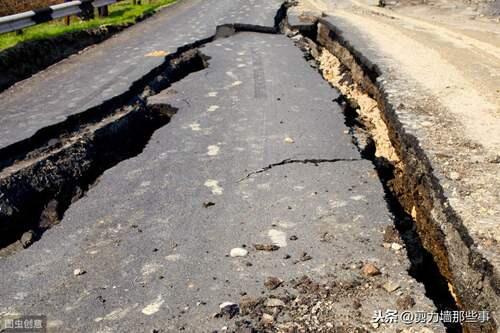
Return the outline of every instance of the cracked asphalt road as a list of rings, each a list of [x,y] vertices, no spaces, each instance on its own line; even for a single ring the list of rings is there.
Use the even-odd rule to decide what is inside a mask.
[[[359,264],[373,262],[383,273],[377,283],[396,282],[399,292],[391,293],[374,285],[359,297],[365,309],[357,319],[349,312],[345,317],[360,326],[369,325],[373,311],[393,307],[400,293],[412,295],[417,302],[416,309],[431,311],[434,305],[424,295],[423,287],[407,274],[409,263],[404,251],[395,251],[383,247],[383,231],[394,222],[387,209],[382,187],[370,162],[362,159],[352,143],[339,107],[334,101],[338,94],[304,61],[301,51],[286,36],[252,33],[240,33],[230,38],[215,41],[200,50],[210,58],[207,70],[194,73],[149,100],[148,104],[168,104],[178,109],[171,122],[156,132],[142,153],[107,170],[86,196],[72,205],[59,225],[48,231],[31,247],[1,260],[0,271],[3,280],[0,295],[1,312],[45,313],[55,331],[168,331],[209,332],[233,325],[236,319],[212,318],[223,302],[239,302],[242,293],[259,297],[265,290],[264,280],[272,275],[285,281],[305,275],[320,280],[334,277],[356,282],[360,277]],[[253,244],[274,244],[281,247],[275,252],[256,251]],[[244,247],[250,252],[246,257],[229,258],[230,249]],[[347,298],[338,302],[338,310],[351,305],[352,299]],[[297,161],[262,169],[288,159]],[[86,274],[75,276],[74,269],[84,270]],[[330,235],[329,241],[322,241],[323,235]],[[318,163],[301,163],[313,159]],[[311,259],[304,260],[304,251]],[[240,178],[259,170],[247,178]]]
[[[210,332],[236,329],[240,317],[213,316],[224,302],[241,303],[242,295],[254,297],[293,293],[291,281],[305,275],[317,281],[333,281],[345,289],[358,288],[354,296],[348,293],[330,305],[335,325],[348,322],[349,328],[370,329],[373,312],[398,307],[400,297],[410,297],[415,303],[412,311],[434,311],[434,305],[425,295],[424,287],[410,276],[407,269],[411,266],[403,246],[384,248],[384,232],[394,224],[379,178],[371,162],[363,159],[352,142],[337,100],[338,95],[304,59],[301,51],[284,35],[243,32],[228,38],[215,40],[199,50],[208,57],[208,68],[190,75],[147,101],[150,106],[167,104],[178,109],[170,123],[155,132],[142,153],[106,171],[84,197],[71,205],[60,224],[45,232],[41,239],[28,248],[0,260],[0,314],[43,314],[48,316],[50,330],[56,332]],[[143,57],[148,51],[160,49],[175,50],[179,45],[214,34],[215,23],[242,22],[271,27],[280,2],[187,1],[84,53],[57,65],[1,95],[2,102],[7,106],[0,129],[2,146],[24,139],[40,129],[85,109],[121,92],[161,61]],[[375,265],[382,274],[366,277],[360,270],[367,262]],[[264,285],[269,276],[284,280],[283,286],[271,291]],[[62,85],[69,91],[83,92],[82,96],[63,103]],[[245,248],[249,253],[242,257],[230,257],[230,251],[236,248]],[[276,245],[276,251],[258,251],[255,244]],[[426,325],[435,332],[445,332],[441,325]],[[200,23],[187,29],[186,18]],[[140,43],[131,38],[139,35],[146,36]],[[186,31],[177,36],[166,31]],[[122,57],[131,61],[116,61]]]
[[[0,103],[2,107],[2,120],[0,124],[0,149],[30,137],[42,128],[64,121],[68,116],[80,113],[126,91],[132,84],[146,73],[162,63],[164,57],[150,57],[146,55],[154,51],[175,52],[177,48],[214,35],[217,25],[236,23],[270,27],[274,26],[274,18],[282,3],[281,0],[264,1],[260,0],[188,0],[179,2],[151,18],[132,27],[96,47],[92,47],[80,54],[69,58],[0,94]]]

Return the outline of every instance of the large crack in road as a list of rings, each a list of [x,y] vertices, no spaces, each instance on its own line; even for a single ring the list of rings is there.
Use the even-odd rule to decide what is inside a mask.
[[[261,33],[278,33],[286,14],[286,3],[284,3],[276,14],[273,27],[236,23],[217,26],[213,36],[179,47],[176,52],[166,57],[165,61],[133,84],[126,92],[84,112],[69,117],[63,122],[42,129],[29,138],[0,149],[0,249],[0,256],[10,254],[22,247],[27,247],[40,238],[47,229],[59,222],[69,206],[84,195],[88,189],[104,171],[111,168],[122,160],[135,156],[140,153],[154,131],[169,122],[171,115],[176,112],[167,105],[148,107],[146,99],[166,89],[173,83],[182,79],[191,73],[204,69],[209,65],[198,48],[219,38],[228,37],[240,32],[249,31]]]
[[[405,194],[416,187],[406,171],[398,175],[391,163],[393,156],[380,156],[381,142],[362,118],[347,104],[357,102],[353,97],[333,91],[302,59],[302,54],[279,32],[286,20],[286,3],[277,13],[274,28],[242,24],[219,25],[214,36],[182,47],[121,95],[1,150],[0,196],[2,240],[5,254],[12,253],[21,245],[28,246],[52,225],[62,222],[31,247],[2,259],[1,272],[5,277],[22,276],[18,281],[10,279],[2,293],[1,312],[27,311],[45,313],[60,331],[120,329],[187,331],[233,330],[238,331],[368,331],[378,328],[371,316],[374,311],[395,307],[415,311],[469,309],[471,304],[462,284],[447,265],[448,254],[428,239],[428,229],[422,228],[425,203],[404,200],[397,190],[406,187]],[[335,41],[320,34],[314,40],[300,38],[299,47],[319,56],[317,43],[328,49]],[[351,78],[373,97],[379,94],[370,73],[351,71]],[[460,325],[428,324],[434,331],[461,331]],[[402,149],[390,128],[390,148],[398,152]],[[302,32],[314,38],[310,25]],[[40,290],[34,280],[47,282]],[[345,119],[338,103],[344,101]],[[234,250],[243,257],[227,255]],[[249,244],[261,244],[251,250]]]
[[[406,243],[410,260],[414,264],[409,270],[415,278],[426,286],[427,294],[435,303],[439,311],[473,310],[479,307],[493,313],[498,299],[498,279],[487,260],[476,251],[466,229],[447,203],[428,161],[415,139],[406,133],[391,110],[392,106],[386,99],[386,95],[377,79],[380,75],[377,68],[371,64],[345,40],[335,26],[316,17],[310,23],[296,29],[306,36],[297,35],[299,46],[325,79],[343,94],[338,100],[343,106],[347,126],[351,127],[351,134],[363,157],[373,161],[386,191],[388,203],[396,219],[395,224]],[[465,327],[451,323],[447,327],[448,331],[477,331],[496,332],[496,323],[492,319],[484,323],[466,323]],[[450,255],[451,251],[466,253],[465,257]],[[472,287],[479,280],[483,282]]]
[[[28,140],[6,148],[1,151],[3,169],[0,173],[0,218],[2,255],[10,254],[21,246],[26,247],[41,237],[44,231],[59,222],[69,206],[84,195],[88,189],[103,172],[121,161],[139,154],[147,143],[154,131],[168,123],[175,110],[166,105],[158,105],[153,108],[147,106],[147,98],[162,90],[191,73],[206,68],[207,62],[196,48],[169,56],[163,64],[134,85],[130,90],[100,106],[70,118],[64,122],[42,130]]]

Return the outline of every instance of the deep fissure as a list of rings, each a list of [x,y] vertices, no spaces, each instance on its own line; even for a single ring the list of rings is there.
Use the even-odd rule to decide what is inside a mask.
[[[167,56],[163,63],[133,83],[127,91],[83,112],[70,116],[63,122],[43,128],[29,138],[15,143],[0,150],[0,235],[0,256],[7,255],[38,240],[45,231],[59,222],[70,205],[83,196],[103,172],[122,161],[137,155],[141,152],[154,132],[168,123],[175,110],[167,105],[147,105],[147,99],[194,72],[205,69],[208,65],[208,58],[197,49],[219,38],[229,37],[239,32],[279,33],[285,18],[288,5],[285,1],[276,14],[273,27],[266,27],[244,24],[229,24],[217,26],[213,36],[179,47],[177,52]]]
[[[382,157],[377,157],[375,144],[372,138],[360,119],[356,109],[346,101],[342,105],[345,116],[345,124],[350,127],[350,132],[353,142],[359,150],[363,158],[371,161],[374,165],[384,190],[386,203],[389,209],[394,218],[394,225],[404,243],[410,263],[409,274],[417,281],[423,284],[426,292],[426,296],[431,299],[436,307],[438,312],[459,310],[457,303],[449,289],[448,282],[441,273],[438,266],[431,253],[423,247],[421,238],[416,229],[416,225],[412,216],[406,212],[390,183],[395,180],[395,168],[388,160]],[[454,333],[462,332],[462,326],[458,323],[444,323],[446,327],[447,332]]]
[[[19,239],[22,246],[26,247],[41,237],[44,232],[59,221],[72,203],[81,198],[104,171],[123,161],[141,153],[155,131],[167,124],[176,110],[167,105],[147,105],[147,98],[167,88],[174,82],[180,80],[191,73],[204,69],[208,66],[206,57],[196,48],[177,53],[167,58],[162,65],[134,84],[130,90],[98,107],[91,109],[49,129],[44,129],[28,140],[17,153],[15,159],[2,160],[5,167],[1,172],[0,185],[0,223],[1,229],[0,248],[4,248],[2,256],[19,249]]]
[[[348,128],[353,142],[359,150],[362,157],[371,161],[374,165],[384,189],[387,205],[394,217],[394,225],[405,245],[410,263],[409,273],[416,280],[424,285],[427,297],[432,300],[439,312],[446,311],[455,311],[461,309],[450,289],[450,282],[441,272],[440,268],[433,255],[424,246],[420,235],[417,229],[417,223],[411,214],[406,211],[404,206],[401,202],[402,198],[395,189],[393,184],[396,178],[396,169],[393,162],[382,156],[377,156],[377,136],[372,133],[375,128],[357,110],[361,107],[355,95],[347,96],[339,90],[340,94],[335,100],[342,108],[345,118],[345,124]],[[307,37],[299,33],[300,39],[297,43],[304,53],[306,61],[314,62],[313,67],[317,68],[321,75],[326,75],[322,71],[319,57],[322,51],[328,48],[318,38],[319,30],[317,21],[315,27],[316,34],[312,34],[307,30]],[[343,72],[341,80],[355,82],[366,94],[375,99],[373,79],[374,73],[368,74],[364,73],[353,76],[349,68],[340,62],[340,66]],[[461,332],[467,329],[459,323],[444,323],[448,332]],[[369,77],[370,83],[355,81],[361,77],[365,79]],[[292,35],[301,32],[296,30]]]

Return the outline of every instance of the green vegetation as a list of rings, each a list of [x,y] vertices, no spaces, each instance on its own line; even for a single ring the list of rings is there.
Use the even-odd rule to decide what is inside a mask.
[[[76,17],[71,17],[71,25],[65,25],[63,20],[52,21],[34,26],[24,29],[22,35],[15,32],[0,34],[0,50],[11,47],[19,43],[31,40],[48,38],[60,35],[65,33],[95,28],[105,25],[119,25],[134,22],[139,16],[153,12],[160,7],[173,3],[177,0],[142,0],[142,4],[138,5],[133,5],[131,0],[126,0],[109,6],[109,17],[97,18],[87,21],[83,21]]]

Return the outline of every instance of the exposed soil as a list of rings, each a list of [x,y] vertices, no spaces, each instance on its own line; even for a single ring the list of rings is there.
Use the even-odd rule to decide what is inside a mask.
[[[217,26],[213,36],[179,47],[177,52],[166,56],[165,61],[138,80],[124,93],[114,97],[97,106],[75,115],[68,117],[65,121],[42,129],[30,138],[15,143],[0,150],[0,256],[9,255],[23,247],[27,247],[40,238],[45,231],[59,222],[70,205],[83,196],[102,173],[123,160],[133,157],[140,153],[155,130],[168,123],[175,110],[167,105],[150,107],[147,102],[148,98],[166,89],[173,83],[196,71],[204,69],[208,66],[207,59],[197,48],[218,38],[228,37],[241,31],[248,31],[266,33],[277,33],[286,15],[287,3],[280,7],[275,17],[275,24],[271,27],[264,27],[242,24],[230,24]]]
[[[89,46],[102,42],[116,33],[130,26],[129,24],[102,27],[95,29],[74,32],[65,34],[57,37],[25,42],[0,52],[0,71],[2,74],[0,77],[0,92],[8,88],[17,82],[25,79],[36,73],[65,58],[80,51]]]
[[[323,47],[318,49],[311,40],[305,39],[306,47],[319,62],[319,66],[325,78],[344,94],[343,98],[346,105],[346,117],[355,119],[350,120],[355,140],[365,157],[374,156],[374,162],[391,197],[396,200],[402,214],[415,224],[417,231],[425,249],[431,253],[441,274],[448,282],[440,292],[448,293],[462,309],[482,308],[495,309],[495,275],[487,267],[471,265],[467,261],[457,262],[455,258],[450,262],[449,246],[459,249],[470,246],[469,236],[457,216],[443,202],[442,193],[433,175],[432,169],[426,164],[426,157],[418,149],[413,140],[406,141],[394,115],[389,111],[392,107],[386,100],[386,96],[379,88],[379,84],[374,82],[379,74],[368,69],[365,62],[359,59],[359,53],[351,49],[347,41],[338,38],[336,29],[319,23],[317,42]],[[488,280],[491,285],[485,290],[474,290],[468,280],[475,280],[478,273]],[[491,322],[480,328],[476,325],[469,325],[468,329],[472,331],[482,330],[486,332],[494,331],[495,324]],[[451,223],[457,228],[455,232],[443,231],[442,224]],[[473,252],[469,260],[476,261],[479,255]],[[433,216],[436,209],[444,211],[441,216]],[[456,278],[466,272],[466,277]],[[437,285],[431,280],[429,286]]]
[[[22,247],[26,247],[39,238],[48,229],[59,222],[67,208],[75,201],[81,198],[103,172],[123,160],[139,154],[155,130],[168,123],[175,110],[166,105],[151,107],[147,106],[147,98],[169,87],[171,83],[179,80],[192,72],[204,69],[207,65],[205,59],[196,48],[174,54],[168,57],[162,65],[134,84],[130,90],[99,107],[87,111],[75,118],[71,118],[14,146],[3,149],[0,153],[4,158],[0,164],[3,168],[0,172],[0,220],[1,232],[0,247],[4,248],[0,255],[8,255]]]

